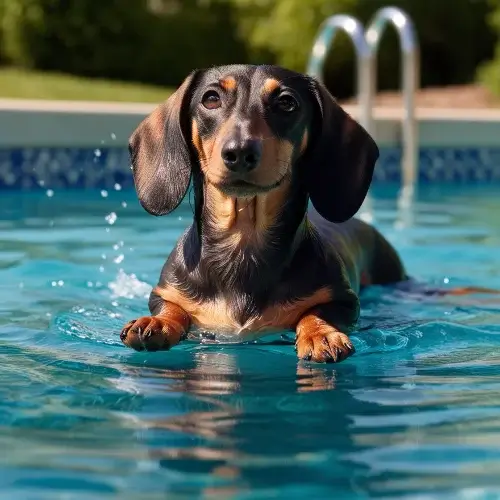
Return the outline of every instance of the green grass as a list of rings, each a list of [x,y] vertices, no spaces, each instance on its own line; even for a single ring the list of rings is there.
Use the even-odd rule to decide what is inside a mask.
[[[147,85],[78,77],[69,75],[7,68],[0,68],[0,98],[13,98],[57,100],[140,102],[151,102],[156,103],[164,100],[172,93],[172,89]]]

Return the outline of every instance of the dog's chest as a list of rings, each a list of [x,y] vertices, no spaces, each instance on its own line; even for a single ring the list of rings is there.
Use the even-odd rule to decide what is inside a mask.
[[[176,304],[183,308],[190,317],[192,326],[198,329],[215,333],[235,334],[246,339],[252,338],[253,334],[259,334],[294,329],[303,314],[314,306],[331,301],[332,297],[330,290],[323,288],[308,296],[289,302],[272,302],[259,309],[246,314],[242,312],[245,308],[240,299],[238,306],[232,297],[218,296],[209,300],[195,301],[190,299],[173,287],[156,288],[156,292],[165,300]]]

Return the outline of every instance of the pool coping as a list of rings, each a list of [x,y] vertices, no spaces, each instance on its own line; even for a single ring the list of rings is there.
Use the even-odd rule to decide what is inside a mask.
[[[0,98],[0,111],[38,112],[42,111],[49,112],[72,113],[95,113],[106,114],[110,112],[120,114],[136,114],[145,116],[157,107],[158,103],[125,102],[95,101],[45,100],[5,98]],[[420,120],[444,120],[500,121],[500,108],[487,109],[483,108],[438,108],[416,107],[416,117]],[[374,117],[381,120],[401,120],[404,116],[404,107],[397,107],[377,106],[372,109]],[[359,108],[355,105],[341,105],[351,116],[357,116]]]
[[[7,99],[0,99],[0,147],[97,147],[101,145],[126,146],[130,135],[141,120],[157,107],[157,103],[130,103],[87,101],[62,101]],[[416,113],[420,147],[495,147],[499,146],[500,128],[500,109],[417,108]],[[373,112],[374,120],[374,136],[381,147],[401,147],[401,125],[405,110],[400,107],[375,107]],[[358,117],[358,106],[347,105],[342,107],[354,117]]]

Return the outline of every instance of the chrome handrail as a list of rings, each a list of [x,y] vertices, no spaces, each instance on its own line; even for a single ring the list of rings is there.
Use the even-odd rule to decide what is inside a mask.
[[[370,58],[371,52],[366,40],[363,25],[354,17],[347,15],[339,14],[327,18],[322,24],[319,29],[318,35],[312,49],[307,68],[307,73],[321,82],[323,81],[323,69],[324,63],[328,50],[334,41],[339,29],[344,31],[351,39],[355,49],[357,64],[357,91],[359,110],[359,114],[358,121],[369,131],[371,117],[370,88]]]
[[[413,23],[408,15],[401,9],[394,7],[386,7],[377,11],[365,34],[362,24],[354,17],[347,15],[334,15],[324,21],[320,27],[308,61],[307,73],[321,81],[327,53],[339,28],[344,30],[350,37],[354,45],[357,58],[357,94],[359,110],[358,121],[374,136],[373,117],[374,97],[376,90],[377,77],[376,62],[379,45],[383,31],[389,22],[393,24],[399,35],[402,60],[402,88],[404,103],[404,112],[402,124],[403,155],[402,162],[402,175],[404,198],[408,199],[409,193],[412,193],[418,178],[418,130],[415,111],[415,94],[420,82],[419,65],[419,47]]]
[[[386,27],[389,22],[395,27],[399,37],[402,66],[401,84],[403,96],[402,138],[403,144],[402,171],[403,191],[413,190],[418,178],[418,127],[415,109],[415,95],[420,82],[419,51],[418,41],[413,23],[409,16],[401,9],[394,7],[386,7],[377,11],[368,27],[365,35],[370,51],[370,74],[369,78],[370,84],[369,96],[366,100],[368,106],[373,110],[377,79],[377,54],[381,38]]]

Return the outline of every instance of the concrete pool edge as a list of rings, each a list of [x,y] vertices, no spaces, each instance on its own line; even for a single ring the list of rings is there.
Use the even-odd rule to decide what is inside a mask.
[[[117,182],[131,183],[127,149],[128,137],[137,125],[157,104],[137,103],[50,101],[0,99],[0,188],[28,188],[40,185],[40,179],[46,184],[54,183],[58,186],[104,187]],[[420,167],[419,182],[500,182],[500,109],[417,108]],[[374,182],[398,181],[400,176],[402,108],[376,107],[374,111],[375,135],[382,152],[374,177]],[[358,107],[347,105],[343,108],[356,118]]]

